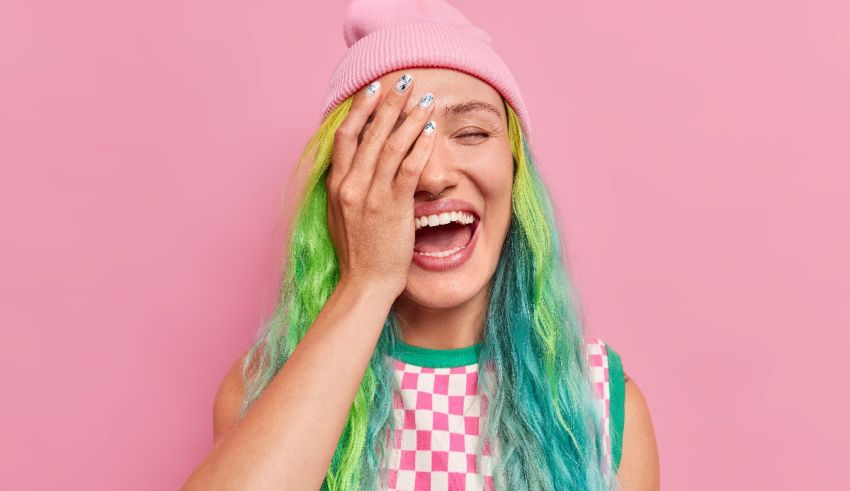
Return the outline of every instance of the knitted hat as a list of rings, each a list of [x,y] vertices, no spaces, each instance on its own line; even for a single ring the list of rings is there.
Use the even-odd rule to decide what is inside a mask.
[[[463,14],[443,0],[352,0],[346,10],[343,32],[348,49],[334,70],[325,99],[322,120],[340,103],[363,87],[386,73],[405,68],[418,67],[441,67],[455,69],[468,73],[488,83],[504,97],[516,113],[526,137],[530,140],[530,123],[526,108],[517,85],[509,69],[491,46],[491,39],[486,31],[471,24]]]

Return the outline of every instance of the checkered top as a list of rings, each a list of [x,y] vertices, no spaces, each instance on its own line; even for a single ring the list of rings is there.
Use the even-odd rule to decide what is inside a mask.
[[[453,367],[437,368],[419,366],[393,358],[397,385],[394,393],[393,410],[396,426],[391,446],[389,433],[386,440],[389,456],[387,471],[388,490],[418,491],[431,489],[457,491],[494,490],[491,455],[498,452],[498,442],[492,449],[489,441],[483,442],[481,463],[477,461],[475,451],[488,403],[486,395],[478,394],[479,363]],[[608,355],[605,343],[597,337],[587,337],[585,345],[590,367],[591,382],[603,423],[604,459],[611,460],[610,405],[610,380],[608,366]],[[491,376],[492,366],[485,370],[485,376]]]

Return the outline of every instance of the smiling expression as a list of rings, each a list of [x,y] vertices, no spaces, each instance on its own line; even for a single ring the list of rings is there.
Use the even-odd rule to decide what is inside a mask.
[[[404,72],[413,75],[413,91],[400,118],[399,124],[425,94],[432,92],[436,106],[431,118],[436,122],[435,146],[422,172],[415,193],[415,214],[421,225],[425,219],[430,227],[436,218],[438,227],[471,227],[466,236],[471,239],[465,249],[445,257],[446,250],[422,255],[415,251],[405,290],[399,300],[434,309],[451,308],[487,294],[487,287],[496,267],[511,219],[511,194],[513,178],[513,158],[507,130],[507,118],[502,97],[491,85],[473,76],[456,70],[440,68],[412,68],[388,73],[380,78],[382,85],[391,86]],[[440,193],[441,197],[429,198]],[[445,246],[451,251],[457,248]]]

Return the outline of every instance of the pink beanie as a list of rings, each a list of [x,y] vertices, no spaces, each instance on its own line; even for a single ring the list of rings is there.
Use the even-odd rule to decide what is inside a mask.
[[[348,50],[336,67],[330,81],[322,114],[322,120],[341,102],[364,86],[388,72],[411,67],[440,67],[456,69],[475,76],[488,83],[503,96],[516,112],[526,138],[530,140],[529,117],[518,87],[509,69],[491,46],[491,39],[487,32],[471,24],[463,14],[443,0],[352,0],[346,10],[343,31]]]

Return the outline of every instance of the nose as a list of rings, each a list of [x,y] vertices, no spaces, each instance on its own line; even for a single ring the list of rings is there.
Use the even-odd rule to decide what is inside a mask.
[[[434,147],[428,161],[424,167],[420,176],[416,190],[415,197],[422,196],[423,199],[427,199],[432,195],[437,196],[440,192],[445,196],[449,194],[448,192],[457,187],[459,176],[459,171],[456,165],[452,161],[451,157],[444,151],[443,146],[439,140],[434,143]]]

